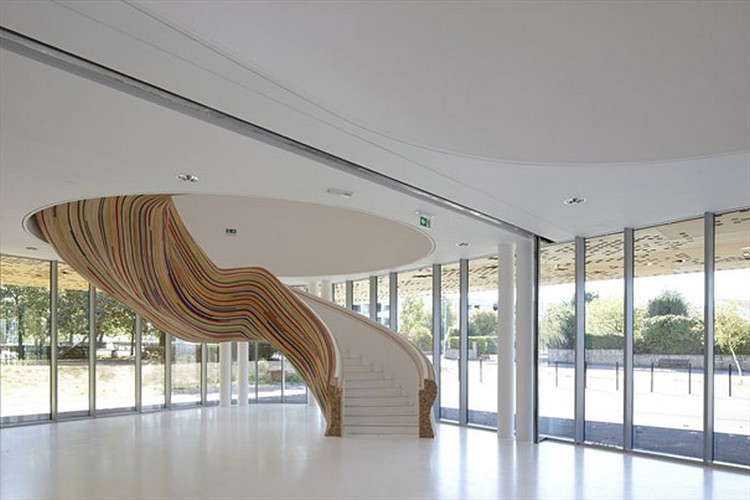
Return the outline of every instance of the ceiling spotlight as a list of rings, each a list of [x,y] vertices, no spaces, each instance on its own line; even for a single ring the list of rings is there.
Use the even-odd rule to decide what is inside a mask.
[[[177,179],[182,181],[184,182],[195,183],[200,181],[199,177],[195,175],[188,173],[181,173],[176,176]]]
[[[563,201],[564,204],[569,205],[576,205],[584,203],[586,201],[585,198],[579,197],[572,197],[564,200]]]
[[[460,247],[466,247],[470,246],[470,243],[468,242],[459,242],[455,244],[455,246]]]
[[[327,188],[325,191],[327,194],[344,198],[349,198],[353,197],[354,193],[352,191],[336,188]]]
[[[746,260],[750,260],[750,247],[741,247],[742,257]]]
[[[33,251],[37,251],[38,249],[37,247],[31,246],[26,246],[25,249],[28,250]]]
[[[676,258],[674,262],[679,264],[683,264],[683,263],[687,262],[687,259],[683,258]]]

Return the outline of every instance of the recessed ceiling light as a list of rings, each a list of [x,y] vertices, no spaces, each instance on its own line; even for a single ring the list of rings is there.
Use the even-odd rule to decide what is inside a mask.
[[[26,246],[25,249],[28,250],[33,251],[37,251],[38,249],[37,247],[31,246]]]
[[[336,188],[327,188],[325,191],[327,194],[344,198],[349,198],[353,197],[354,193],[352,191]]]
[[[681,264],[687,262],[687,259],[683,258],[678,258],[673,262]]]
[[[468,242],[459,242],[455,244],[455,246],[460,247],[466,247],[470,246],[470,243]]]
[[[585,198],[579,197],[572,197],[564,200],[563,201],[564,204],[569,205],[576,205],[584,203],[586,201]]]
[[[746,260],[750,260],[750,247],[743,247],[740,249],[742,253],[742,257]]]
[[[177,179],[182,181],[184,182],[195,183],[200,181],[199,177],[193,174],[187,173],[181,173],[176,176]]]

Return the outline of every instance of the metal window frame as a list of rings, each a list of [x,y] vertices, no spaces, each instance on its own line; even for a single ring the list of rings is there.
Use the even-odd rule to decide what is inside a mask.
[[[389,275],[389,327],[394,331],[398,331],[398,272],[390,272]]]
[[[168,409],[172,408],[172,403],[171,399],[172,391],[172,335],[165,332],[163,332],[165,336],[165,343],[164,364],[165,368],[164,379],[164,408]]]
[[[134,320],[135,349],[135,411],[139,413],[143,411],[142,396],[142,343],[143,321],[141,315],[136,313]]]
[[[532,381],[531,385],[533,393],[532,396],[532,439],[535,444],[540,443],[539,432],[539,379],[538,375],[539,371],[539,341],[540,337],[539,324],[539,313],[540,273],[540,262],[541,238],[536,235],[532,240],[532,315],[531,319],[532,323]],[[513,259],[517,267],[518,255],[517,257],[518,247],[516,245],[516,254]],[[518,271],[516,267],[516,288],[517,286],[517,275]]]
[[[634,414],[634,291],[634,228],[624,228],[624,345],[623,362],[624,366],[623,389],[623,449],[631,452],[634,448],[633,422]]]
[[[58,281],[58,263],[55,259],[50,262],[50,367],[50,420],[58,421],[58,328],[58,291],[57,287]]]
[[[354,293],[353,286],[353,281],[348,279],[345,283],[345,308],[349,310],[353,310],[353,297]]]
[[[703,462],[712,464],[715,455],[714,416],[714,378],[715,360],[714,356],[715,322],[715,236],[716,230],[714,213],[706,212],[704,216],[704,323],[705,327],[704,338],[704,389],[703,428]]]
[[[442,280],[442,264],[432,264],[432,307],[433,363],[438,389],[433,407],[434,416],[436,420],[440,419],[441,398],[439,389],[441,380],[441,351],[442,341],[441,336],[442,314],[441,292]]]
[[[468,335],[468,259],[463,258],[459,262],[459,347],[459,416],[458,421],[460,426],[466,426],[468,423],[468,356],[469,352]]]
[[[369,276],[369,309],[368,313],[369,317],[372,321],[378,322],[377,314],[378,296],[378,276]]]
[[[88,326],[89,366],[89,415],[96,418],[96,329],[97,325],[96,318],[96,288],[93,284],[89,284],[88,309],[88,318],[89,322]]]
[[[206,342],[201,343],[201,347],[200,351],[201,357],[201,405],[205,406],[208,405],[208,394],[207,379],[208,357],[208,347]]]
[[[576,236],[575,241],[575,322],[576,323],[574,350],[574,440],[578,444],[585,442],[585,238]]]

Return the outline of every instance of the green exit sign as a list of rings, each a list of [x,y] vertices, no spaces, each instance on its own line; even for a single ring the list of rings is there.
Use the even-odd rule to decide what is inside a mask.
[[[432,228],[431,227],[431,217],[428,215],[424,214],[420,214],[419,217],[419,226],[428,229]]]
[[[225,234],[230,235],[236,235],[237,233],[237,229],[235,228],[226,228],[225,230]]]

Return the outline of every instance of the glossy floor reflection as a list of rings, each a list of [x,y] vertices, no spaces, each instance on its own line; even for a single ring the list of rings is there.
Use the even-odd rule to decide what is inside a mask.
[[[323,437],[324,422],[315,408],[301,405],[260,405],[241,408],[204,408],[3,429],[0,433],[0,498],[353,498],[569,498],[750,499],[750,474],[550,442],[535,445],[497,439],[494,433],[441,424],[435,441],[416,438],[360,436],[329,438]]]

